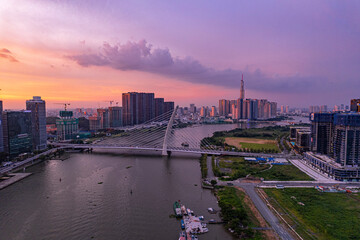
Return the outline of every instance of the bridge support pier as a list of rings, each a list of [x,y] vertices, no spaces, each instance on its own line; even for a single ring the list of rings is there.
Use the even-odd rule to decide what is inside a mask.
[[[174,110],[172,114],[168,123],[167,128],[165,134],[163,143],[162,156],[170,156],[169,153],[169,151],[167,151],[167,147],[168,139],[170,133],[172,129],[173,121],[176,114],[176,112],[178,108],[178,105]],[[171,152],[170,153],[171,155]]]

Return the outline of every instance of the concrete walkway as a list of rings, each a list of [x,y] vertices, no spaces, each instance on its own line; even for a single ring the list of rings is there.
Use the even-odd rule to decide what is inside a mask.
[[[5,180],[0,181],[0,190],[4,188],[21,180],[31,175],[33,173],[13,173],[9,174],[10,178]]]
[[[307,174],[309,176],[316,180],[316,181],[338,183],[336,182],[339,182],[323,174],[307,165],[304,160],[299,160],[299,159],[297,160],[289,160],[290,162],[300,170]]]

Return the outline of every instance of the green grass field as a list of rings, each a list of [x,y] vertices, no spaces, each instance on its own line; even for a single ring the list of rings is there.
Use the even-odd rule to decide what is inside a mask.
[[[272,150],[278,152],[279,152],[279,150],[278,146],[274,143],[264,143],[266,144],[252,143],[240,142],[241,147],[244,149],[244,148],[254,150]]]
[[[251,230],[251,227],[261,227],[259,222],[253,213],[244,201],[245,195],[242,191],[232,187],[226,187],[223,189],[218,191],[217,194],[219,198],[219,205],[221,208],[223,219],[226,223],[226,228],[231,228],[243,239],[264,239],[263,234],[259,231],[255,231]],[[243,228],[240,227],[241,223],[245,227]]]
[[[292,165],[273,165],[271,169],[261,172],[253,174],[251,175],[256,177],[263,178],[267,181],[271,180],[286,181],[310,181],[314,180],[296,167]]]
[[[244,178],[249,174],[254,177],[263,178],[268,181],[270,180],[287,181],[309,181],[313,180],[313,179],[301,171],[293,165],[274,165],[270,168],[270,164],[264,164],[252,163],[245,161],[243,157],[225,157],[220,159],[219,166],[221,168],[231,168],[230,180],[234,180],[240,178]]]
[[[360,239],[360,194],[336,193],[322,193],[314,189],[294,188],[287,189],[264,189],[270,198],[273,205],[304,239],[317,239],[326,240],[339,239],[343,240],[350,239]],[[303,203],[304,206],[300,205],[299,202]]]
[[[269,168],[269,165],[261,164],[257,164],[246,162],[243,157],[225,157],[220,160],[219,165],[220,168],[229,168],[233,171],[232,172],[230,176],[230,179],[236,179],[245,177],[249,174],[252,174]]]

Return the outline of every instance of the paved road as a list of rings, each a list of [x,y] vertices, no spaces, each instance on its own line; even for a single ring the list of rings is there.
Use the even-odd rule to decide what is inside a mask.
[[[360,182],[340,182],[336,181],[332,182],[328,181],[264,181],[257,186],[260,187],[264,187],[262,188],[270,187],[274,188],[278,185],[281,185],[287,188],[289,188],[294,187],[292,188],[301,187],[308,187],[323,186],[327,186],[329,187],[334,185],[338,185],[344,187],[349,187],[360,188]]]
[[[278,219],[259,196],[255,190],[255,185],[253,184],[239,184],[246,192],[256,207],[264,218],[266,220],[279,236],[281,239],[290,240],[294,239],[283,227]]]
[[[300,170],[302,171],[314,179],[318,181],[322,181],[326,182],[327,181],[331,182],[335,182],[337,181],[324,174],[312,168],[308,165],[306,164],[304,160],[296,159],[289,160],[289,161]]]
[[[38,158],[43,155],[48,155],[46,154],[52,153],[58,150],[60,148],[53,148],[35,156],[31,157],[19,162],[17,162],[11,165],[12,166],[2,167],[0,169],[0,175],[2,175],[22,166],[37,159]]]
[[[254,204],[260,213],[264,218],[270,225],[278,235],[281,239],[288,240],[292,240],[294,239],[281,224],[279,220],[268,207],[258,194],[255,189],[256,185],[255,183],[242,183],[238,181],[232,181],[233,184],[244,189]],[[228,183],[223,182],[219,182],[219,185],[225,185]]]

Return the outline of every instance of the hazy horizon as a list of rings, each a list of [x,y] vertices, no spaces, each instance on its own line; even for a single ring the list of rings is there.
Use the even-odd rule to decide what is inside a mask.
[[[359,98],[360,32],[360,1],[229,1],[225,2],[207,1],[154,1],[150,3],[146,1],[121,2],[117,1],[44,1],[24,0],[16,1],[4,0],[0,7],[0,85],[4,108],[19,109],[24,108],[26,99],[30,99],[34,96],[40,96],[46,101],[49,108],[56,108],[55,102],[70,102],[75,107],[98,107],[109,106],[103,101],[114,100],[121,103],[121,93],[130,91],[145,92],[155,92],[156,96],[183,106],[194,103],[198,106],[218,106],[218,99],[238,99],[241,75],[244,74],[246,97],[274,101],[281,105],[306,108],[310,105],[327,105],[331,107],[341,104],[349,105],[351,98]]]

